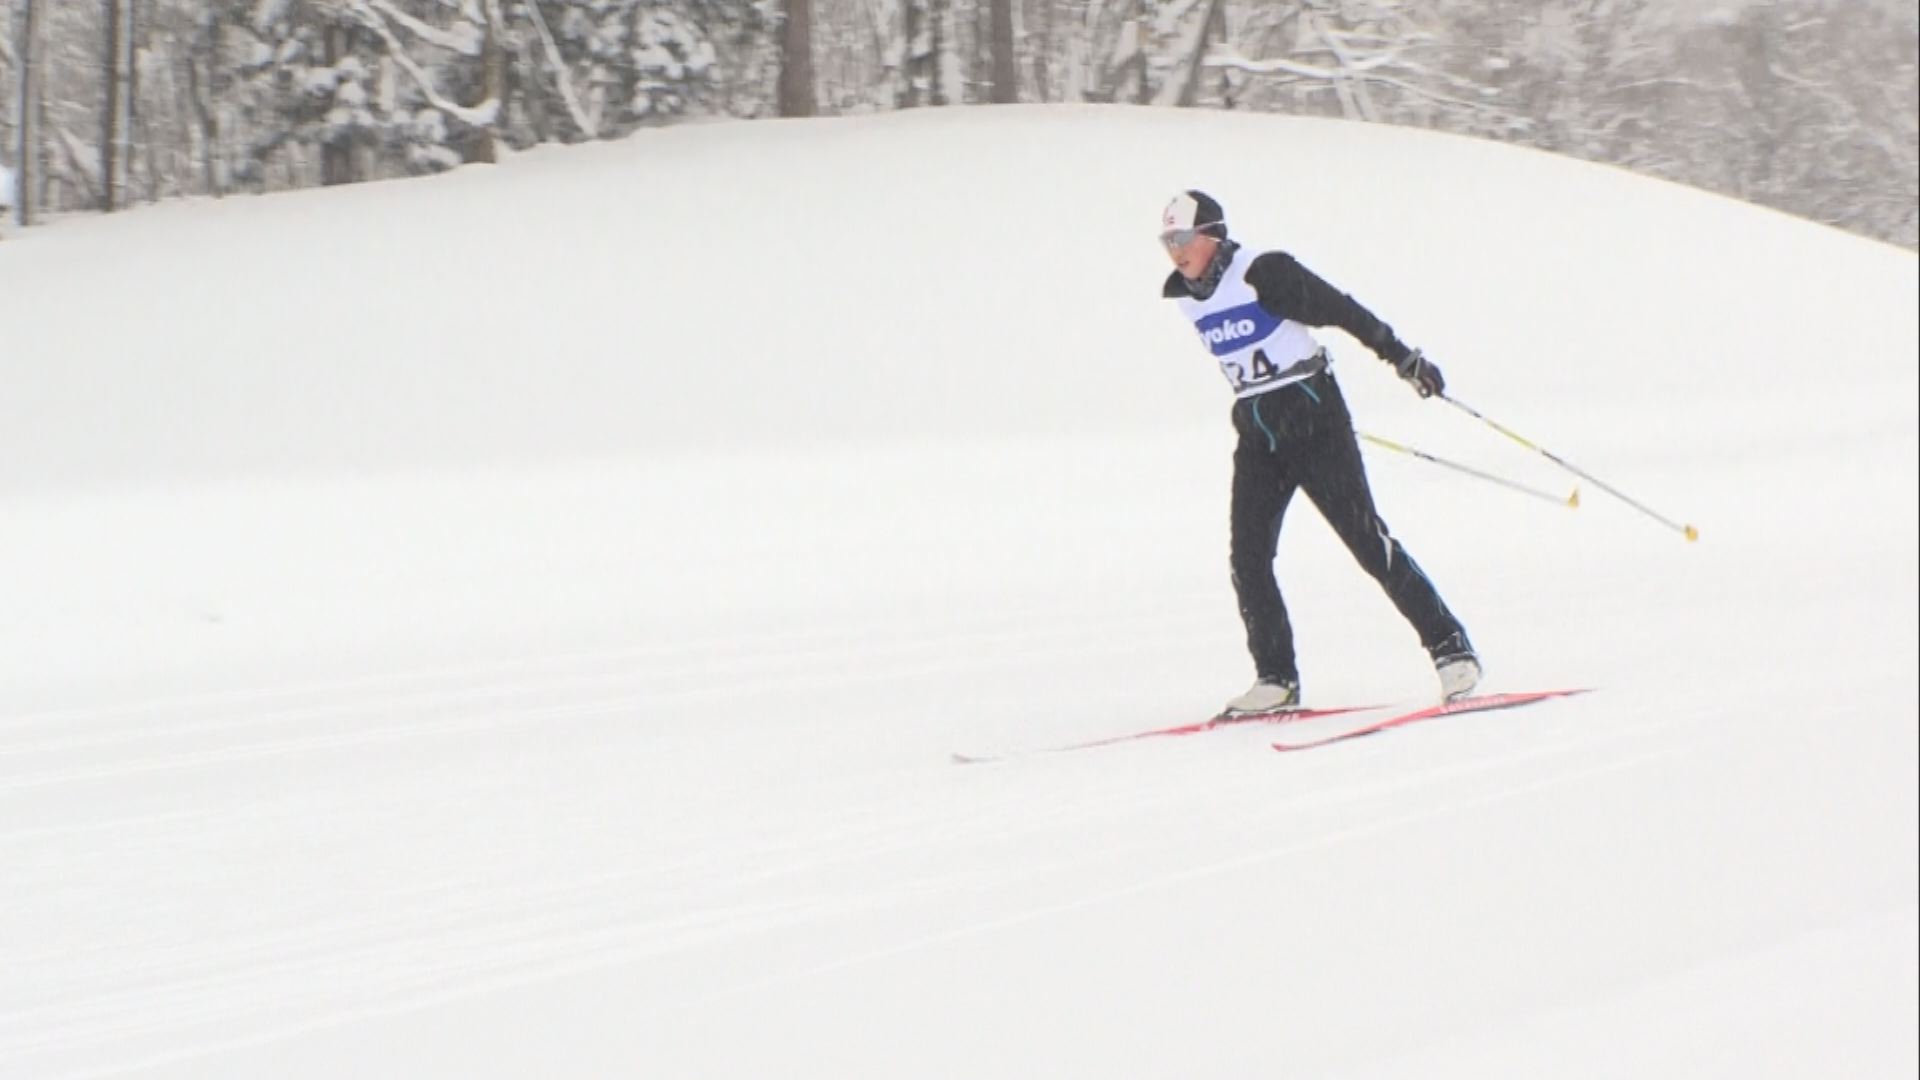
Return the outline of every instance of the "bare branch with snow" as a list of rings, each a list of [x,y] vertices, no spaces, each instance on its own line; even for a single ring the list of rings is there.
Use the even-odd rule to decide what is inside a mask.
[[[442,29],[415,18],[396,8],[387,0],[363,0],[364,3],[406,29],[420,39],[439,48],[467,57],[479,57],[484,43],[484,31],[478,26],[463,19],[454,29]]]
[[[554,72],[561,96],[575,125],[590,139],[597,138],[599,133],[598,124],[583,106],[574,89],[568,68],[540,11],[537,3],[529,3],[527,7],[542,42],[544,51]]]
[[[351,0],[351,9],[362,23],[382,38],[392,59],[416,84],[433,107],[475,128],[489,128],[496,122],[500,111],[500,100],[491,98],[474,107],[462,106],[449,100],[439,93],[430,75],[415,62],[372,4],[386,7],[384,0]]]

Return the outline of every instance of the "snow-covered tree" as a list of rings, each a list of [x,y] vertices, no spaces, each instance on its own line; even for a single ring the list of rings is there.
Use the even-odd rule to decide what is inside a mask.
[[[1782,0],[1765,4],[1693,6],[1642,0],[1443,0],[1436,9],[1452,39],[1485,57],[1487,80],[1527,123],[1515,136],[1530,145],[1681,181],[1916,245],[1916,173],[1920,173],[1914,7],[1875,0]]]
[[[1217,41],[1204,34],[1182,39],[1209,51],[1198,71],[1220,76],[1188,93],[1201,101],[1265,111],[1274,110],[1426,126],[1444,122],[1457,129],[1506,134],[1525,124],[1477,66],[1464,65],[1430,6],[1403,0],[1299,0],[1295,3],[1230,5],[1209,15]]]
[[[1916,74],[1915,9],[1908,7],[1904,21],[1894,11],[1853,0],[1805,0],[1793,5],[1754,5],[1693,23],[1674,42],[1674,54],[1687,69],[1702,73],[1700,86],[1665,103],[1661,113],[1668,130],[1653,133],[1652,139],[1671,146],[1672,167],[1663,174],[1824,221],[1849,221],[1874,233],[1914,241],[1920,201],[1920,78]]]
[[[66,211],[176,194],[266,190],[431,171],[494,158],[499,146],[620,137],[640,127],[696,117],[830,114],[985,101],[1107,101],[1329,115],[1503,138],[1699,185],[1915,246],[1919,244],[1916,52],[1920,15],[1910,0],[1311,0],[0,0],[0,159],[16,170],[22,212]],[[38,27],[33,50],[23,48],[29,17]]]
[[[778,0],[528,0],[523,9],[535,25],[556,91],[566,101],[564,138],[608,137],[682,116],[721,112],[733,115],[759,115],[770,110],[774,50],[773,31],[780,21]],[[728,78],[727,58],[750,73],[738,83]]]

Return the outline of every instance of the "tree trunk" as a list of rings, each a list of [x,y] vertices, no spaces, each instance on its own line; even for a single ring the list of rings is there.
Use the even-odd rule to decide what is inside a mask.
[[[1205,21],[1197,37],[1191,54],[1186,59],[1184,70],[1181,76],[1183,81],[1176,105],[1180,107],[1191,108],[1197,104],[1202,64],[1212,42],[1217,36],[1224,41],[1224,0],[1212,0],[1204,17]]]
[[[944,80],[945,69],[942,61],[945,48],[944,33],[948,22],[950,5],[948,0],[928,0],[928,49],[924,65],[928,82],[928,101],[930,105],[938,107],[950,104]]]
[[[131,177],[130,138],[133,87],[133,0],[107,0],[105,99],[101,143],[102,209],[109,213],[123,206],[126,183],[123,177]]]
[[[557,136],[554,125],[548,113],[548,98],[550,92],[539,75],[540,61],[536,44],[523,41],[516,68],[519,75],[516,80],[534,142],[544,144],[555,140]]]
[[[1040,6],[1040,34],[1038,47],[1035,51],[1034,68],[1034,85],[1036,89],[1036,100],[1043,103],[1052,102],[1051,74],[1049,61],[1054,47],[1054,13],[1053,0],[1032,0]],[[1029,8],[1029,19],[1031,20],[1031,8]]]
[[[219,164],[220,158],[218,122],[211,103],[214,64],[218,63],[217,23],[210,13],[203,17],[201,24],[202,35],[190,50],[186,70],[188,96],[198,124],[201,136],[202,165],[207,193],[219,198],[225,194]],[[202,63],[206,65],[203,83]]]
[[[1019,101],[1016,59],[1014,46],[1012,0],[989,0],[992,71],[991,101],[996,104],[1010,104]]]
[[[779,115],[785,117],[811,117],[817,114],[811,35],[813,17],[811,0],[785,0],[785,11],[782,27],[780,71],[778,91]]]
[[[165,176],[161,163],[162,142],[153,136],[154,113],[142,107],[141,58],[164,54],[171,50],[163,48],[156,54],[154,40],[157,5],[151,0],[125,0],[128,4],[127,33],[129,38],[126,101],[126,136],[122,152],[126,158],[125,183],[127,203],[142,198],[147,202],[155,202],[161,197]],[[136,151],[144,155],[144,167],[140,170],[144,191],[143,196],[134,192]]]
[[[321,163],[322,185],[329,186],[353,183],[360,179],[357,173],[353,140],[349,137],[336,137],[321,146]],[[339,64],[351,50],[352,30],[346,26],[334,21],[324,29],[324,59],[329,66]]]
[[[41,25],[44,4],[38,0],[24,0],[23,28],[16,50],[18,57],[18,88],[16,99],[19,112],[16,130],[18,138],[15,200],[17,220],[22,227],[32,226],[37,208],[37,199],[42,183],[41,90],[42,86]]]
[[[116,209],[116,155],[121,109],[120,97],[124,89],[120,56],[123,46],[121,38],[122,23],[121,12],[124,0],[106,0],[106,52],[104,108],[100,146],[102,186],[102,211],[110,213]]]
[[[482,51],[483,76],[481,98],[476,107],[492,101],[497,103],[494,123],[487,128],[471,131],[461,154],[465,162],[491,164],[497,162],[496,133],[506,122],[506,51],[504,18],[498,0],[484,0],[483,9],[486,25]]]
[[[918,107],[920,103],[918,81],[921,69],[920,57],[916,53],[924,17],[923,0],[901,0],[903,25],[902,76],[897,107],[904,109]]]
[[[1139,0],[1134,14],[1134,25],[1137,38],[1135,51],[1125,68],[1127,75],[1132,78],[1134,86],[1133,103],[1141,105],[1150,105],[1153,99],[1148,60],[1148,55],[1152,41],[1153,12],[1149,0]]]

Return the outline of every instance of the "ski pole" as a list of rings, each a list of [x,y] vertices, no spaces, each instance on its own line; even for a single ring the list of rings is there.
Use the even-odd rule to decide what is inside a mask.
[[[1523,446],[1540,454],[1557,465],[1609,493],[1661,524],[1682,534],[1690,542],[1698,540],[1699,532],[1693,525],[1677,523],[1660,514],[1615,488],[1488,417],[1465,403],[1442,393],[1434,395],[1472,416]]]
[[[1571,508],[1579,507],[1578,488],[1566,497],[1534,488],[1370,434],[1356,431],[1357,435],[1366,442],[1477,478],[1531,496]]]

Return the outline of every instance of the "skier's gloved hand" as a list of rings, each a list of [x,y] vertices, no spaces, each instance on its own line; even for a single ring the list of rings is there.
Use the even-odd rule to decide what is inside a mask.
[[[1425,358],[1420,350],[1416,348],[1411,350],[1394,365],[1400,377],[1407,382],[1424,398],[1444,393],[1445,379],[1439,367]]]

